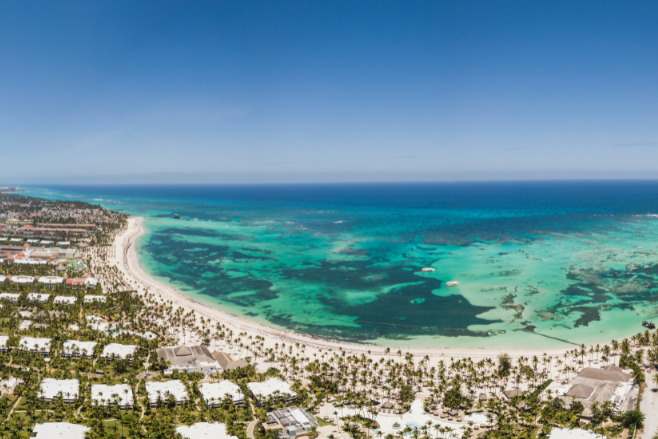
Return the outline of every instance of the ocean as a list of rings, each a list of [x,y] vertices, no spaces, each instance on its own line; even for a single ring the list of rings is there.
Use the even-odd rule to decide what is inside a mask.
[[[538,182],[291,185],[69,186],[21,187],[27,196],[84,201],[145,218],[146,233],[138,243],[139,260],[146,272],[209,306],[272,326],[334,340],[395,346],[498,348],[504,349],[557,348],[620,339],[642,331],[641,321],[655,319],[658,313],[658,182],[627,181],[623,182]],[[460,285],[447,287],[447,281],[457,281]],[[422,272],[423,267],[435,268],[434,272]]]

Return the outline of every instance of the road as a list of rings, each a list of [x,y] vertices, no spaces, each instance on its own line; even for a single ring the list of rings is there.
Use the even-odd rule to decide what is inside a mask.
[[[654,371],[647,371],[646,378],[647,387],[644,392],[640,405],[640,409],[645,415],[643,439],[652,439],[658,432],[658,391],[655,391],[656,385],[653,381],[653,376],[657,373]]]

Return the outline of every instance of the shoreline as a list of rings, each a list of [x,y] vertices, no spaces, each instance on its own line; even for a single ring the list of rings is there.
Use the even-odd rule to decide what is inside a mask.
[[[453,358],[493,358],[505,353],[512,357],[525,357],[562,354],[574,348],[533,349],[471,348],[386,346],[335,341],[271,327],[233,315],[195,300],[175,288],[156,279],[147,274],[140,265],[136,247],[137,240],[146,233],[143,223],[144,218],[129,216],[127,227],[116,234],[113,244],[113,256],[109,259],[125,277],[129,284],[134,284],[139,293],[143,294],[139,287],[146,291],[156,294],[162,299],[187,310],[193,310],[200,317],[222,324],[234,331],[245,332],[247,336],[258,336],[265,337],[266,344],[274,346],[276,343],[299,344],[317,351],[332,350],[339,350],[358,355],[364,354],[379,357],[392,357],[399,351],[411,354],[416,357],[425,357],[444,359]]]

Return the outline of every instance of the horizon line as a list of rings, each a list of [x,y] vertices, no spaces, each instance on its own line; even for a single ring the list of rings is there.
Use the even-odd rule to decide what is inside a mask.
[[[13,187],[19,189],[23,187],[37,187],[41,186],[56,187],[101,186],[212,186],[297,186],[306,185],[310,186],[337,185],[393,185],[400,184],[404,185],[423,184],[468,184],[543,183],[606,183],[658,182],[658,177],[654,178],[556,178],[534,179],[493,179],[471,180],[409,180],[387,181],[380,180],[364,181],[301,181],[279,182],[181,182],[167,183],[163,182],[145,183],[140,182],[126,183],[109,182],[65,183],[30,183],[16,184],[2,183],[3,187]]]

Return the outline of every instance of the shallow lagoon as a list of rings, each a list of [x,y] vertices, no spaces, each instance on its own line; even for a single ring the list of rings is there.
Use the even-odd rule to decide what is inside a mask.
[[[145,270],[211,306],[269,324],[327,338],[395,346],[453,346],[518,348],[567,346],[571,343],[594,343],[631,335],[641,330],[641,321],[656,317],[657,307],[658,219],[652,215],[653,202],[658,199],[658,184],[642,182],[608,183],[562,183],[289,186],[85,187],[29,188],[28,194],[94,202],[146,218],[147,233],[138,244]],[[445,281],[459,280],[459,287],[445,287]],[[426,274],[420,269],[431,266],[437,270]],[[173,211],[182,214],[180,221],[172,218]]]

